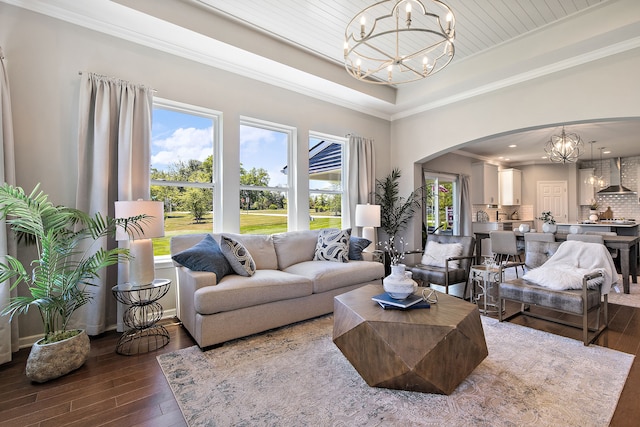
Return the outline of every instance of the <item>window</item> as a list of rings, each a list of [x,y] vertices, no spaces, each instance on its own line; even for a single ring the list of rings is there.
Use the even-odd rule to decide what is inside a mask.
[[[242,119],[240,127],[240,233],[267,234],[287,231],[289,223],[288,219],[289,183],[290,177],[286,165],[290,164],[290,150],[291,142],[295,140],[295,129],[275,124],[249,119]]]
[[[310,229],[331,228],[342,228],[343,197],[344,193],[343,182],[344,148],[345,138],[312,133],[309,139],[309,197]]]
[[[458,212],[459,208],[457,201],[457,177],[448,175],[431,173],[425,172],[425,200],[423,204],[424,208],[424,223],[427,228],[427,232],[431,234],[437,232],[443,234],[451,234],[455,235],[459,234],[459,216]]]
[[[220,113],[213,111],[157,98],[154,100],[151,151],[151,199],[165,202],[165,238],[154,239],[154,255],[169,255],[169,241],[173,235],[213,232],[214,169],[214,147],[218,146]]]

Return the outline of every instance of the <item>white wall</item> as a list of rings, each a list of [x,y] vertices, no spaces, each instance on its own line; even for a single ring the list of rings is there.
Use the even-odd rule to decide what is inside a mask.
[[[395,148],[391,153],[391,164],[405,170],[415,170],[417,164],[434,158],[452,149],[479,139],[505,132],[545,125],[569,123],[575,121],[625,117],[640,117],[640,104],[634,94],[640,93],[640,80],[635,76],[640,68],[640,49],[635,49],[627,52],[500,90],[392,122],[391,142]],[[400,184],[403,192],[418,186],[420,181],[406,179]],[[416,232],[412,234],[414,240],[420,238]]]
[[[224,201],[223,223],[226,231],[239,230],[238,182],[239,172],[239,116],[247,116],[297,127],[301,167],[306,167],[309,130],[341,136],[351,133],[373,138],[375,142],[378,176],[383,176],[390,170],[389,151],[390,124],[386,121],[223,71],[141,46],[8,5],[0,2],[0,43],[5,53],[11,88],[16,150],[17,184],[28,190],[41,181],[43,190],[58,204],[75,205],[77,170],[77,118],[80,71],[90,71],[147,85],[157,90],[156,96],[213,109],[223,112],[224,152]],[[22,337],[40,333],[40,320],[34,316],[20,319],[20,333]],[[176,307],[171,296],[162,300],[167,311]],[[173,274],[170,267],[159,272],[158,276],[167,277]],[[116,323],[114,310],[110,323]]]

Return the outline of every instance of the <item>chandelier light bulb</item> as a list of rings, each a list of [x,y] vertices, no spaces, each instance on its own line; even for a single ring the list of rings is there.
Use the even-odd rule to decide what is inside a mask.
[[[360,26],[361,38],[364,38],[365,32],[366,21],[366,17],[363,15],[360,20]]]
[[[407,3],[406,6],[405,11],[406,9],[406,23],[408,29],[411,25],[411,12],[412,8],[411,3]]]

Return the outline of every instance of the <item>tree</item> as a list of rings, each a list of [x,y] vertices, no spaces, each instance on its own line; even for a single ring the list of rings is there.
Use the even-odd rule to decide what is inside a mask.
[[[406,199],[399,195],[399,185],[398,181],[401,176],[400,170],[396,168],[383,180],[376,180],[376,191],[375,195],[376,203],[381,206],[381,227],[390,238],[395,237],[397,233],[405,229],[408,223],[415,213],[420,207],[420,196],[422,187],[411,192]]]

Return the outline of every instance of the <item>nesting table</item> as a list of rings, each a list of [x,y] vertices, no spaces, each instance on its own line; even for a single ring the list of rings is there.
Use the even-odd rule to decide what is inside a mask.
[[[131,329],[124,332],[116,346],[116,352],[125,355],[130,355],[144,353],[161,348],[168,344],[170,339],[168,331],[161,325],[156,324],[163,316],[163,306],[157,301],[167,293],[170,287],[171,281],[166,279],[157,279],[147,285],[133,285],[126,283],[117,285],[112,288],[112,292],[117,301],[128,306],[123,316],[124,324]]]
[[[470,269],[470,273],[469,277],[472,285],[472,298],[478,306],[481,313],[486,315],[491,314],[498,314],[500,310],[504,311],[504,306],[500,303],[500,299],[498,294],[499,290],[499,285],[502,279],[502,272],[497,266],[483,265],[472,265]],[[475,293],[476,287],[481,289],[481,292],[477,294]]]

